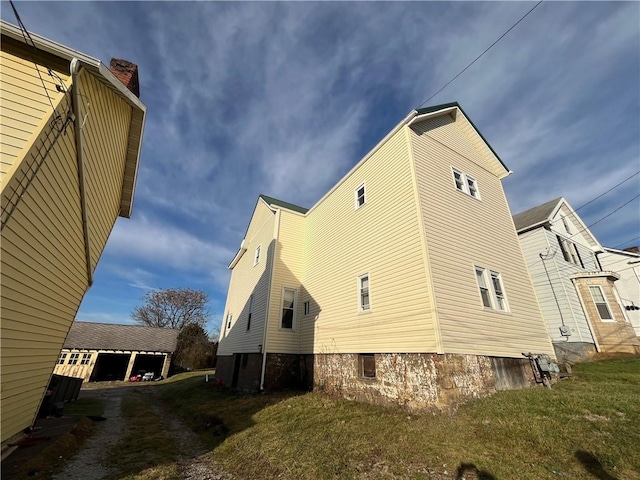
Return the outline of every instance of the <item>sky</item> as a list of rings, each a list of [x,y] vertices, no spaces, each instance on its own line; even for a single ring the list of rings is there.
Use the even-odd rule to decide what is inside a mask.
[[[139,65],[141,100],[148,106],[132,218],[118,219],[96,270],[94,286],[87,293],[77,315],[77,320],[132,324],[130,314],[150,290],[182,286],[207,292],[212,316],[208,328],[213,332],[223,315],[230,272],[228,266],[239,247],[260,193],[310,208],[414,108],[457,101],[513,174],[502,181],[513,214],[563,195],[576,210],[640,170],[640,2],[559,2],[546,0],[455,81],[423,106],[423,102],[461,71],[536,4],[524,2],[14,2],[28,30],[108,63],[111,57],[123,58]],[[587,226],[631,202],[590,229],[604,246],[622,248],[640,243],[640,174],[578,211]],[[8,2],[0,2],[0,16],[6,21],[17,23]]]

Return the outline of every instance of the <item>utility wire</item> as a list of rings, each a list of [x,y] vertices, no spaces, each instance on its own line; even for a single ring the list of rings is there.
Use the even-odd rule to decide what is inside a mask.
[[[634,241],[637,239],[640,239],[640,236],[636,236],[636,237],[629,239],[611,248],[617,249]]]
[[[589,228],[593,226],[612,215],[627,205],[640,197],[640,193],[625,203],[608,214],[601,218],[595,222],[587,226],[586,228]]]
[[[486,49],[449,81],[432,95],[422,102],[419,106],[420,107],[437,95],[461,75],[474,64],[484,55],[513,29],[520,23],[541,4],[545,0],[541,0],[534,6],[523,16]]]
[[[38,50],[30,34],[23,23],[17,10],[14,4],[13,0],[9,0],[18,24],[21,30],[22,35],[26,44],[29,45],[29,41],[31,46],[37,54]],[[53,112],[55,113],[55,109],[54,105],[42,76],[38,65],[32,56],[32,60],[34,64],[36,71],[41,82],[48,100]],[[53,76],[50,69],[49,70],[50,76]],[[62,87],[64,91],[64,84]]]
[[[639,170],[611,188],[598,196],[577,208],[577,209],[573,210],[573,214],[574,213],[581,209],[597,200],[618,187],[625,183],[632,178],[640,174],[640,170]]]

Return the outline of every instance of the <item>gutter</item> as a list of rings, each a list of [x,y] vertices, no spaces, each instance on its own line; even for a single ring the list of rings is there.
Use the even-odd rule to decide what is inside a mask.
[[[88,289],[93,285],[93,276],[91,266],[91,257],[89,227],[87,209],[87,197],[85,171],[85,160],[83,150],[82,119],[80,109],[79,74],[81,66],[79,58],[75,57],[71,61],[70,70],[72,81],[71,95],[72,99],[72,106],[74,118],[74,124],[79,187],[81,213],[85,251],[85,255]]]

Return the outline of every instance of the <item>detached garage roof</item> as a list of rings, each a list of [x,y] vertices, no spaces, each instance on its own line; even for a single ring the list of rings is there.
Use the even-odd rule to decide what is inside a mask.
[[[174,352],[176,348],[178,331],[174,329],[133,325],[106,324],[102,323],[84,322],[74,321],[63,347],[67,349],[142,351],[153,352]]]

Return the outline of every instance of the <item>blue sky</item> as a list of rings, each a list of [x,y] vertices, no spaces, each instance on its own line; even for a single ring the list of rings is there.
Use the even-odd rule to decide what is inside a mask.
[[[97,269],[94,285],[85,298],[77,316],[79,320],[132,324],[130,313],[150,288],[187,287],[206,291],[211,298],[212,330],[222,317],[230,271],[226,268],[239,247],[258,195],[262,193],[309,208],[397,123],[468,64],[535,4],[530,2],[314,3],[118,2],[16,2],[17,7],[28,30],[109,63],[111,57],[125,58],[139,65],[141,96],[148,112],[132,219],[118,219]],[[640,170],[640,2],[558,2],[546,1],[466,72],[427,105],[458,101],[513,174],[503,182],[513,214],[563,195],[575,209]],[[635,200],[591,229],[603,245],[617,247],[640,244],[640,200]],[[588,226],[640,193],[640,174],[578,212]],[[2,2],[1,18],[16,24],[8,2]]]

